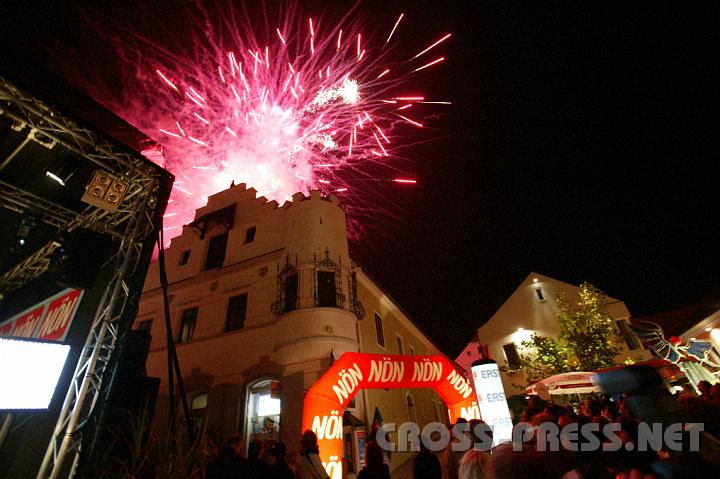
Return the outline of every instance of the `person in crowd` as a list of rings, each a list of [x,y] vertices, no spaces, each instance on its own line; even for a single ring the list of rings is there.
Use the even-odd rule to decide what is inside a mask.
[[[366,444],[365,451],[365,465],[358,475],[358,479],[390,479],[390,474],[388,465],[384,463],[384,455],[382,450],[378,444],[374,441],[371,441]]]
[[[286,460],[286,456],[287,450],[285,444],[282,442],[278,442],[270,449],[269,454],[272,463],[269,470],[269,479],[295,479],[295,474],[289,466]]]
[[[458,472],[459,462],[465,451],[454,451],[452,446],[460,441],[454,435],[451,427],[449,431],[451,440],[442,452],[440,459],[443,479],[458,479]],[[467,420],[463,418],[458,418],[456,424],[467,424]]]
[[[583,400],[580,406],[580,414],[587,418],[590,422],[597,422],[596,417],[600,416],[601,410],[600,403],[593,398],[589,397]]]
[[[246,477],[249,479],[265,479],[269,469],[268,465],[261,460],[262,449],[262,445],[261,441],[257,439],[253,439],[248,446],[248,451],[246,463]]]
[[[720,382],[717,382],[711,386],[710,391],[710,395],[713,403],[716,405],[720,406]]]
[[[710,393],[712,386],[710,382],[706,380],[703,380],[699,382],[697,386],[701,396],[704,399],[711,399]]]
[[[487,440],[492,441],[492,430],[482,421],[475,419],[470,421],[468,435],[473,445],[467,450],[459,461],[458,474],[458,479],[485,479],[485,466],[490,456],[489,452],[482,450],[482,446],[487,446]],[[484,429],[484,434],[481,433]]]
[[[306,430],[302,435],[300,443],[300,457],[298,461],[298,479],[329,479],[329,478],[319,458],[319,449],[316,434],[310,430]]]
[[[576,467],[572,456],[564,451],[555,452],[545,451],[537,451],[534,443],[523,444],[521,451],[514,451],[512,442],[507,442],[498,445],[488,459],[485,465],[485,477],[489,479],[525,479],[530,478],[559,479]]]
[[[442,472],[440,462],[436,455],[431,452],[425,445],[425,441],[421,440],[419,444],[420,449],[413,461],[413,479],[442,479]]]
[[[225,446],[221,450],[217,457],[209,461],[206,467],[205,479],[239,479],[244,477],[246,466],[245,460],[241,456],[243,445],[241,435],[237,434],[228,437],[225,442]]]

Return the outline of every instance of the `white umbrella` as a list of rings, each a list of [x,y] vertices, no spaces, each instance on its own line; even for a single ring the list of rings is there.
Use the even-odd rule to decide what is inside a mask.
[[[596,392],[600,392],[602,390],[592,382],[591,378],[592,372],[571,372],[556,375],[549,377],[537,382],[525,389],[527,394],[536,394],[544,398],[549,398],[550,395],[569,394],[584,394]]]

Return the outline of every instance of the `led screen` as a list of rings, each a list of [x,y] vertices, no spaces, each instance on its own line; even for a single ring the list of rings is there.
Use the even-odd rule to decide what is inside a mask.
[[[70,350],[70,346],[63,344],[0,338],[0,409],[47,409],[53,396],[61,373]]]

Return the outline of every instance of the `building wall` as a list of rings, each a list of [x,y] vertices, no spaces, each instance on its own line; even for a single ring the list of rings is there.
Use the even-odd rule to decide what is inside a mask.
[[[559,326],[557,318],[559,311],[555,299],[562,291],[570,304],[578,301],[579,287],[535,273],[531,273],[490,319],[490,320],[478,329],[478,335],[481,345],[486,347],[490,357],[498,362],[500,366],[507,365],[507,358],[502,345],[514,343],[519,351],[523,350],[521,343],[531,338],[532,334],[543,336],[556,337],[559,332]],[[502,372],[503,387],[508,395],[521,393],[527,383],[526,373],[521,369],[511,376]],[[650,358],[650,354],[637,343],[638,349],[630,350],[623,339],[615,342],[620,351],[616,362],[621,363],[628,358],[638,362]],[[618,320],[628,321],[630,314],[623,301],[608,297],[606,304],[606,312]],[[464,352],[466,356],[473,350],[467,348]]]
[[[365,318],[358,322],[358,332],[362,352],[374,354],[442,355],[435,345],[425,336],[393,301],[365,274],[361,272],[358,279],[358,295],[365,309]],[[375,389],[365,390],[365,403],[369,406],[366,410],[366,423],[371,425],[375,408],[377,405],[385,422],[399,424],[414,420],[421,425],[436,421],[447,423],[447,409],[440,397],[431,389]],[[379,343],[375,319],[376,315],[380,318],[385,341],[384,346]],[[397,453],[399,464],[410,457],[410,453]],[[415,415],[413,419],[408,406],[408,395],[414,406]],[[398,337],[402,345],[398,345]],[[397,436],[391,436],[395,441]]]
[[[207,206],[198,210],[195,217],[198,228],[186,225],[181,235],[172,240],[165,254],[173,335],[177,339],[184,310],[199,307],[195,331],[190,341],[177,344],[176,348],[190,402],[198,394],[207,393],[206,423],[209,431],[220,439],[245,427],[245,407],[248,386],[260,379],[280,380],[282,401],[280,437],[292,452],[296,449],[300,432],[304,392],[321,376],[335,358],[348,351],[398,354],[396,336],[402,337],[405,354],[440,354],[437,349],[387,295],[359,268],[354,267],[348,253],[344,212],[334,198],[322,198],[317,191],[306,197],[300,193],[282,207],[255,196],[254,190],[238,185],[209,198]],[[154,262],[147,277],[135,327],[151,319],[152,344],[147,363],[148,374],[162,379],[156,415],[158,428],[167,423],[167,354],[162,291],[160,287],[158,263]],[[379,409],[385,421],[401,423],[408,420],[407,394],[413,395],[418,421],[425,424],[447,409],[431,390],[372,390],[359,393],[350,411],[370,426],[375,408]],[[315,268],[321,260],[331,260],[339,268],[335,280],[344,296],[342,307],[315,307]],[[299,280],[298,309],[275,315],[270,307],[278,298],[278,277],[286,265],[296,268]],[[242,329],[225,332],[229,298],[247,293],[246,318]],[[229,236],[223,267],[208,270],[204,268],[210,239],[227,231]],[[233,228],[206,221],[207,215],[236,203]],[[374,313],[381,315],[387,343],[385,348],[377,344],[374,321]],[[360,300],[366,313],[363,320],[352,311],[353,300]],[[357,299],[352,296],[351,277],[354,271],[357,279]],[[254,241],[246,243],[247,229],[256,228]],[[181,264],[185,251],[190,251],[186,264]],[[201,237],[201,223],[206,223],[205,236]]]

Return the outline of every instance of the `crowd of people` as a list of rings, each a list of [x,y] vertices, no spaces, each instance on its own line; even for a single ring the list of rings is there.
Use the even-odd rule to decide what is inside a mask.
[[[608,444],[611,440],[604,431],[603,425],[614,425],[615,439],[623,447],[586,449],[569,448],[564,444],[557,448],[540,447],[537,435],[520,443],[506,442],[493,447],[452,447],[458,443],[457,436],[443,451],[429,451],[425,441],[420,441],[412,465],[413,479],[508,479],[538,477],[545,479],[684,479],[703,476],[717,477],[720,473],[720,417],[720,384],[699,383],[699,395],[686,392],[674,396],[616,397],[591,396],[574,405],[560,405],[529,395],[521,414],[515,419],[535,432],[552,424],[559,430],[571,425],[593,424],[599,445]],[[329,479],[319,458],[317,436],[311,431],[305,431],[300,441],[300,454],[288,463],[286,445],[279,442],[264,450],[259,440],[248,444],[247,457],[242,457],[243,446],[239,436],[230,436],[224,449],[206,465],[207,479],[253,478],[272,479]],[[683,448],[677,449],[665,445],[639,450],[634,446],[642,442],[641,422],[650,423],[659,419],[666,425],[679,419],[683,424],[700,423],[703,431],[697,449],[688,448],[688,430],[681,432]],[[376,440],[376,431],[371,431],[365,447],[364,466],[357,475],[358,479],[391,479],[387,456]],[[477,431],[492,435],[490,429],[481,420],[461,421],[470,444],[487,444],[487,436],[481,437]],[[669,398],[669,407],[662,402]]]
[[[687,391],[673,396],[653,393],[642,396],[620,397],[591,396],[574,405],[561,405],[543,400],[537,396],[529,396],[518,420],[534,431],[544,428],[559,431],[570,425],[576,425],[578,430],[585,424],[592,424],[600,447],[587,450],[578,447],[570,449],[560,441],[558,449],[552,449],[547,442],[540,446],[542,435],[536,434],[529,440],[518,443],[509,442],[498,445],[488,452],[470,450],[462,454],[447,448],[438,460],[442,472],[429,474],[426,466],[416,466],[415,479],[509,479],[534,477],[566,479],[684,479],[694,477],[715,477],[720,474],[720,394],[720,384],[711,385],[706,382],[699,385],[699,395]],[[682,448],[673,448],[664,443],[643,440],[641,432],[654,430],[653,423],[664,429],[676,420],[683,424],[679,437]],[[693,449],[688,426],[690,424],[701,424],[697,447]],[[603,433],[605,425],[613,425],[614,439]],[[604,447],[611,439],[620,440],[619,447]],[[638,451],[639,443],[649,446]],[[669,439],[667,434],[661,434],[660,438]]]

